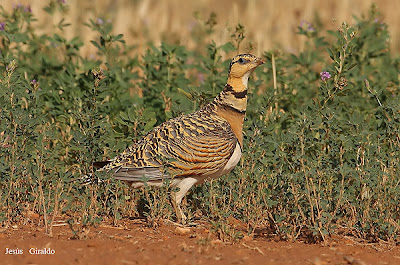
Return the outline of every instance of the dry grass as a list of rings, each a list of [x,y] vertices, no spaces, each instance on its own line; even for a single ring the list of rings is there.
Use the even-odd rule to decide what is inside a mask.
[[[268,1],[258,0],[240,0],[236,1],[226,0],[219,1],[211,0],[188,1],[184,0],[133,0],[99,0],[89,1],[67,0],[69,22],[73,24],[66,30],[68,37],[79,35],[86,40],[93,38],[89,30],[81,25],[90,18],[102,17],[112,22],[116,32],[123,33],[129,44],[137,45],[139,53],[144,50],[149,39],[156,43],[166,40],[181,44],[193,49],[205,42],[199,41],[194,41],[192,37],[194,31],[198,29],[200,24],[192,15],[196,12],[206,21],[212,11],[216,13],[218,23],[213,34],[207,37],[212,39],[218,44],[223,43],[230,39],[232,29],[239,22],[245,26],[246,32],[246,39],[244,44],[241,48],[241,52],[249,51],[249,43],[253,44],[252,52],[259,54],[269,49],[280,48],[290,52],[296,52],[302,49],[302,39],[294,33],[301,20],[313,21],[321,21],[325,27],[334,29],[337,25],[332,24],[332,19],[336,19],[340,23],[344,21],[353,23],[353,15],[359,16],[367,11],[373,1],[369,0],[327,0],[323,1],[309,0],[272,0]],[[392,48],[397,54],[400,50],[399,28],[400,20],[398,13],[400,6],[400,1],[386,0],[375,0],[377,5],[382,14],[382,20],[388,24],[392,37]],[[21,0],[21,4],[30,4],[36,17],[43,18],[38,25],[47,31],[52,24],[60,20],[61,16],[55,15],[52,21],[46,21],[46,16],[40,16],[43,7],[49,1],[35,0]],[[4,6],[9,10],[18,1],[14,0],[2,0]],[[85,51],[89,55],[92,49],[88,44]]]

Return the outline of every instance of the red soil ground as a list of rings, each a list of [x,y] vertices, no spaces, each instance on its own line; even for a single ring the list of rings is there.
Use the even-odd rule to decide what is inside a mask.
[[[0,264],[166,264],[312,264],[316,265],[331,264],[352,264],[356,265],[369,264],[400,264],[400,246],[391,245],[386,243],[375,244],[361,243],[352,238],[342,237],[328,237],[324,243],[314,244],[308,244],[300,242],[285,242],[272,240],[262,236],[246,237],[239,242],[229,243],[220,241],[207,229],[205,224],[189,228],[180,228],[173,224],[165,223],[156,228],[149,228],[143,220],[124,220],[124,227],[117,227],[102,225],[90,229],[85,239],[71,239],[72,233],[68,225],[62,225],[53,228],[53,237],[49,237],[44,233],[43,229],[33,228],[29,226],[14,226],[0,231]],[[40,252],[45,249],[55,254],[31,254],[28,252]],[[23,254],[5,254],[11,252]]]

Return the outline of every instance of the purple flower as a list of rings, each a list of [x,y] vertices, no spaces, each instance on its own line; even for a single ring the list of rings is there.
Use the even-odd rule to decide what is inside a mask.
[[[30,83],[32,87],[35,91],[40,90],[41,90],[39,87],[39,81],[38,81],[35,79],[33,79]]]
[[[331,76],[329,72],[325,71],[324,71],[320,73],[321,80],[325,82],[330,78],[331,78]]]
[[[312,25],[312,24],[307,21],[303,20],[300,23],[299,27],[305,31],[310,32],[314,32],[315,30],[315,29]]]
[[[18,9],[22,7],[23,7],[22,3],[18,3],[18,4],[13,3],[13,9]]]
[[[1,22],[0,25],[0,31],[4,31],[5,29],[6,22],[5,24],[5,22]]]
[[[104,20],[102,18],[98,18],[97,17],[96,22],[98,25],[103,25],[104,24]]]
[[[27,13],[32,13],[31,6],[30,5],[26,5],[28,6],[24,7],[24,11]]]
[[[62,4],[66,4],[68,2],[65,0],[60,0],[58,1]]]
[[[14,5],[16,4],[13,4],[13,9],[16,10],[21,10],[27,13],[32,13],[32,10],[30,5],[25,6],[21,3],[17,3],[19,4]]]

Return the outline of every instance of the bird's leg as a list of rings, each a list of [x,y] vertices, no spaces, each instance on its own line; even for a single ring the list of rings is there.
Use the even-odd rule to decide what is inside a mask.
[[[186,222],[187,218],[183,212],[180,206],[181,201],[183,197],[180,199],[178,198],[177,193],[178,192],[173,192],[172,196],[171,197],[171,201],[174,208],[175,213],[178,221],[179,223],[184,225]]]
[[[171,201],[175,211],[178,221],[182,224],[186,224],[187,217],[186,217],[181,208],[180,205],[183,198],[187,192],[198,180],[194,178],[190,177],[187,177],[180,180],[176,179],[174,186],[180,190],[171,192]]]

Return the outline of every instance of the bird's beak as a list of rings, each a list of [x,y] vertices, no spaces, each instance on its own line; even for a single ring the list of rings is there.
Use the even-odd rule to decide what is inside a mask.
[[[259,65],[263,64],[266,62],[260,58],[257,58],[256,60],[256,64]]]

